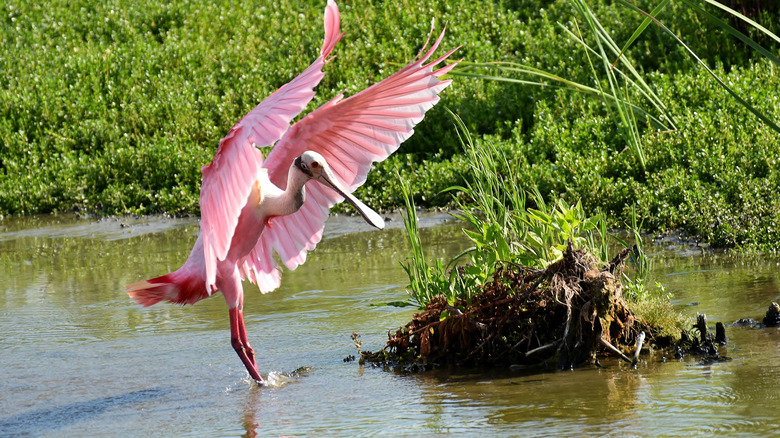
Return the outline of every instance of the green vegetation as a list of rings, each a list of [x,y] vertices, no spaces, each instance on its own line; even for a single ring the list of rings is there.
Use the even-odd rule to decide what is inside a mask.
[[[485,285],[494,280],[496,269],[507,264],[533,269],[543,269],[560,260],[570,243],[575,248],[586,250],[600,267],[607,265],[615,255],[609,252],[617,244],[623,247],[633,246],[630,273],[623,270],[620,279],[625,288],[623,294],[629,301],[634,302],[657,298],[668,299],[663,293],[662,286],[657,288],[662,294],[651,293],[645,284],[650,270],[639,231],[641,225],[634,214],[631,222],[622,226],[632,233],[633,240],[629,243],[621,237],[608,233],[604,216],[600,214],[589,217],[580,203],[569,205],[560,198],[554,205],[548,205],[536,187],[525,188],[515,184],[517,169],[492,143],[475,143],[461,119],[454,115],[464,150],[470,164],[466,177],[466,186],[449,188],[465,198],[457,201],[458,209],[454,215],[465,224],[463,231],[474,245],[456,256],[445,266],[440,259],[428,264],[417,228],[415,205],[406,183],[401,181],[405,204],[404,223],[412,251],[411,257],[403,266],[410,280],[408,290],[411,304],[423,309],[436,296],[443,295],[450,305],[459,299],[469,302]],[[526,206],[527,196],[537,208]]]
[[[389,336],[386,345],[377,352],[361,351],[361,361],[414,369],[424,369],[430,366],[551,366],[566,369],[579,365],[606,350],[634,364],[622,351],[640,348],[647,333],[653,349],[664,349],[678,344],[690,322],[672,308],[662,286],[656,288],[661,294],[650,292],[644,285],[648,272],[648,261],[643,252],[635,218],[631,226],[636,242],[632,248],[623,249],[610,260],[607,233],[603,216],[587,217],[580,204],[571,206],[561,199],[549,206],[534,187],[527,193],[513,182],[518,178],[512,162],[490,143],[475,144],[461,120],[455,116],[463,141],[463,145],[470,164],[465,186],[453,188],[466,199],[459,200],[459,217],[468,225],[462,229],[475,245],[451,260],[446,269],[440,259],[428,264],[418,233],[415,209],[407,184],[402,182],[406,203],[405,225],[413,254],[403,265],[409,277],[409,302],[389,303],[395,305],[416,305],[419,310],[408,323]],[[631,260],[633,275],[627,275],[626,260]],[[526,207],[526,198],[534,202],[538,208]]]
[[[608,234],[603,215],[588,217],[579,203],[571,206],[561,199],[549,206],[534,186],[527,192],[516,184],[516,168],[509,159],[490,143],[476,144],[462,121],[454,115],[470,167],[465,186],[451,188],[466,198],[458,201],[458,217],[467,225],[462,229],[475,245],[453,258],[445,268],[442,261],[427,262],[418,231],[415,207],[407,183],[401,182],[406,204],[404,223],[412,250],[411,256],[403,266],[409,277],[408,302],[395,302],[390,305],[416,305],[420,311],[405,325],[389,336],[386,345],[378,352],[362,351],[360,360],[418,370],[433,366],[463,365],[534,366],[556,363],[559,370],[577,366],[605,350],[635,364],[623,351],[639,351],[647,333],[653,349],[683,348],[691,320],[673,309],[663,286],[658,284],[653,292],[645,286],[649,270],[649,261],[644,253],[635,214],[629,227],[635,241],[632,247],[623,249],[610,259],[609,239],[628,246],[622,239]],[[526,207],[526,197],[536,204],[537,208]]]
[[[310,109],[342,91],[350,95],[389,74],[414,56],[427,35],[432,17],[449,29],[443,46],[464,45],[457,55],[470,63],[508,62],[536,69],[597,91],[589,96],[548,78],[543,87],[522,79],[514,83],[459,77],[397,155],[376,168],[358,195],[377,209],[403,206],[403,191],[394,174],[399,168],[419,206],[454,206],[446,187],[464,186],[473,159],[461,150],[457,132],[445,107],[460,116],[477,145],[491,145],[512,168],[517,187],[537,187],[542,198],[530,199],[531,207],[542,212],[542,203],[602,213],[609,227],[626,225],[634,214],[648,230],[681,230],[716,245],[776,249],[780,240],[780,204],[779,135],[714,80],[674,38],[653,22],[634,40],[645,17],[620,3],[595,0],[587,5],[604,30],[601,50],[590,25],[570,0],[399,1],[340,5],[345,36]],[[322,40],[321,19],[324,2],[247,2],[224,5],[199,0],[172,4],[118,0],[100,4],[83,1],[42,4],[22,0],[2,6],[0,61],[0,214],[30,214],[57,211],[78,211],[101,214],[197,214],[201,167],[210,161],[219,140],[243,114],[306,67],[317,55]],[[770,121],[780,121],[779,66],[707,17],[720,17],[777,56],[780,12],[772,5],[752,15],[769,33],[735,19],[707,0],[669,3],[654,16],[683,41],[732,90]],[[612,79],[603,58],[587,50],[586,45],[615,62],[610,46],[625,49]],[[656,96],[652,102],[637,88],[625,86],[623,73],[645,82],[641,89]],[[661,1],[640,0],[635,6],[650,13]],[[597,93],[613,94],[623,107],[612,105]],[[625,115],[615,124],[614,110]]]
[[[507,263],[541,270],[560,259],[570,241],[575,248],[583,248],[599,256],[601,264],[608,261],[608,237],[603,216],[587,217],[580,204],[569,206],[562,200],[549,207],[534,186],[529,193],[537,208],[526,208],[526,189],[515,185],[517,169],[492,143],[475,144],[462,120],[453,115],[456,120],[464,149],[470,165],[465,186],[449,188],[465,196],[464,200],[458,200],[458,212],[453,214],[466,225],[463,230],[474,245],[452,259],[446,267],[439,259],[429,266],[418,234],[415,207],[407,183],[401,182],[406,204],[404,223],[412,250],[412,257],[403,266],[410,279],[408,292],[413,303],[422,309],[436,296],[443,295],[451,305],[459,298],[468,301],[480,292],[480,288],[493,280],[497,266]],[[467,264],[458,265],[464,257],[468,258]]]

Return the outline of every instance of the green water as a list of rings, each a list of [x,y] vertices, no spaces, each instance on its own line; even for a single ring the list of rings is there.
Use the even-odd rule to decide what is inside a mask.
[[[278,387],[257,388],[246,380],[246,372],[230,345],[226,305],[220,295],[191,306],[160,305],[142,309],[125,295],[123,285],[175,270],[186,258],[198,231],[196,220],[78,220],[68,217],[40,217],[0,222],[0,436],[80,437],[85,436],[415,436],[438,435],[483,436],[686,436],[691,435],[772,436],[776,430],[780,392],[780,330],[729,327],[728,362],[703,365],[694,360],[670,361],[643,358],[636,370],[608,360],[605,368],[527,375],[507,370],[480,373],[434,371],[418,374],[395,373],[342,360],[356,352],[349,335],[360,332],[365,349],[380,348],[389,331],[407,322],[414,310],[369,305],[404,299],[405,274],[398,263],[409,254],[399,218],[390,221],[388,231],[370,231],[355,218],[335,218],[328,222],[325,238],[300,269],[284,273],[281,289],[265,296],[246,283],[246,324],[263,375],[287,372],[308,366],[309,371]],[[693,316],[706,312],[711,322],[761,317],[771,301],[780,299],[780,259],[763,257],[737,258],[705,253],[671,241],[650,246],[654,280],[665,284],[678,308]],[[446,216],[427,216],[422,233],[431,257],[449,257],[467,246],[454,223],[442,223]]]

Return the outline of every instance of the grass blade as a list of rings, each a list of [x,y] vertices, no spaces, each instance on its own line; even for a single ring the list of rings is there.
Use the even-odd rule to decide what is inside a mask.
[[[780,44],[780,37],[779,37],[758,23],[735,10],[727,6],[716,1],[710,0],[703,0],[709,4],[715,6],[731,14],[744,21],[768,36],[776,41]]]
[[[672,31],[661,22],[654,17],[650,17],[648,13],[629,3],[624,0],[617,0],[623,5],[639,13],[652,19],[652,21],[664,31],[670,35],[688,52],[690,56],[694,58],[732,97],[775,131],[780,133],[780,127],[765,115],[756,109],[740,96],[730,87],[716,74],[709,68],[705,62],[698,57],[695,52]]]
[[[746,44],[765,57],[774,63],[780,66],[780,60],[768,50],[737,30],[721,19],[708,12],[694,1],[686,0],[682,0],[683,3],[703,16],[722,29]],[[761,26],[739,13],[728,8],[723,7],[730,12],[748,21],[755,26]],[[774,38],[779,42],[778,37],[768,30],[764,29],[768,35]]]
[[[621,50],[620,53],[613,64],[613,68],[614,67],[623,54],[644,31],[651,23],[651,18],[647,16],[643,21],[638,28],[637,28]],[[664,0],[650,12],[650,17],[657,17],[660,13],[670,2],[670,0]]]
[[[526,65],[506,62],[472,63],[462,62],[459,69],[451,72],[450,75],[498,81],[543,87],[560,87],[559,85],[538,81],[523,80],[504,76],[480,74],[472,71],[477,68],[490,68],[502,72],[526,74],[557,82],[569,88],[587,95],[601,98],[611,105],[615,105],[622,100],[622,104],[627,105],[638,115],[656,129],[668,131],[677,129],[673,124],[669,125],[640,107],[608,93],[604,93],[600,90]],[[671,117],[664,114],[665,119],[672,121]]]

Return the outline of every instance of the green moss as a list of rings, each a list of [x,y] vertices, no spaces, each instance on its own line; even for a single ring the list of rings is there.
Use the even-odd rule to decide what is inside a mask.
[[[651,335],[656,338],[656,342],[661,338],[666,338],[670,340],[670,344],[680,341],[681,333],[688,331],[693,326],[694,320],[677,311],[667,299],[646,299],[636,302],[631,302],[629,306],[641,320],[658,331]]]

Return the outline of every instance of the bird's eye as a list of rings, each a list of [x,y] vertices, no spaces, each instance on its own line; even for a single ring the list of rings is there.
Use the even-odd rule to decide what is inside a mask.
[[[316,162],[312,162],[310,166],[311,166],[311,168],[315,169],[319,167],[319,163],[315,161]]]

